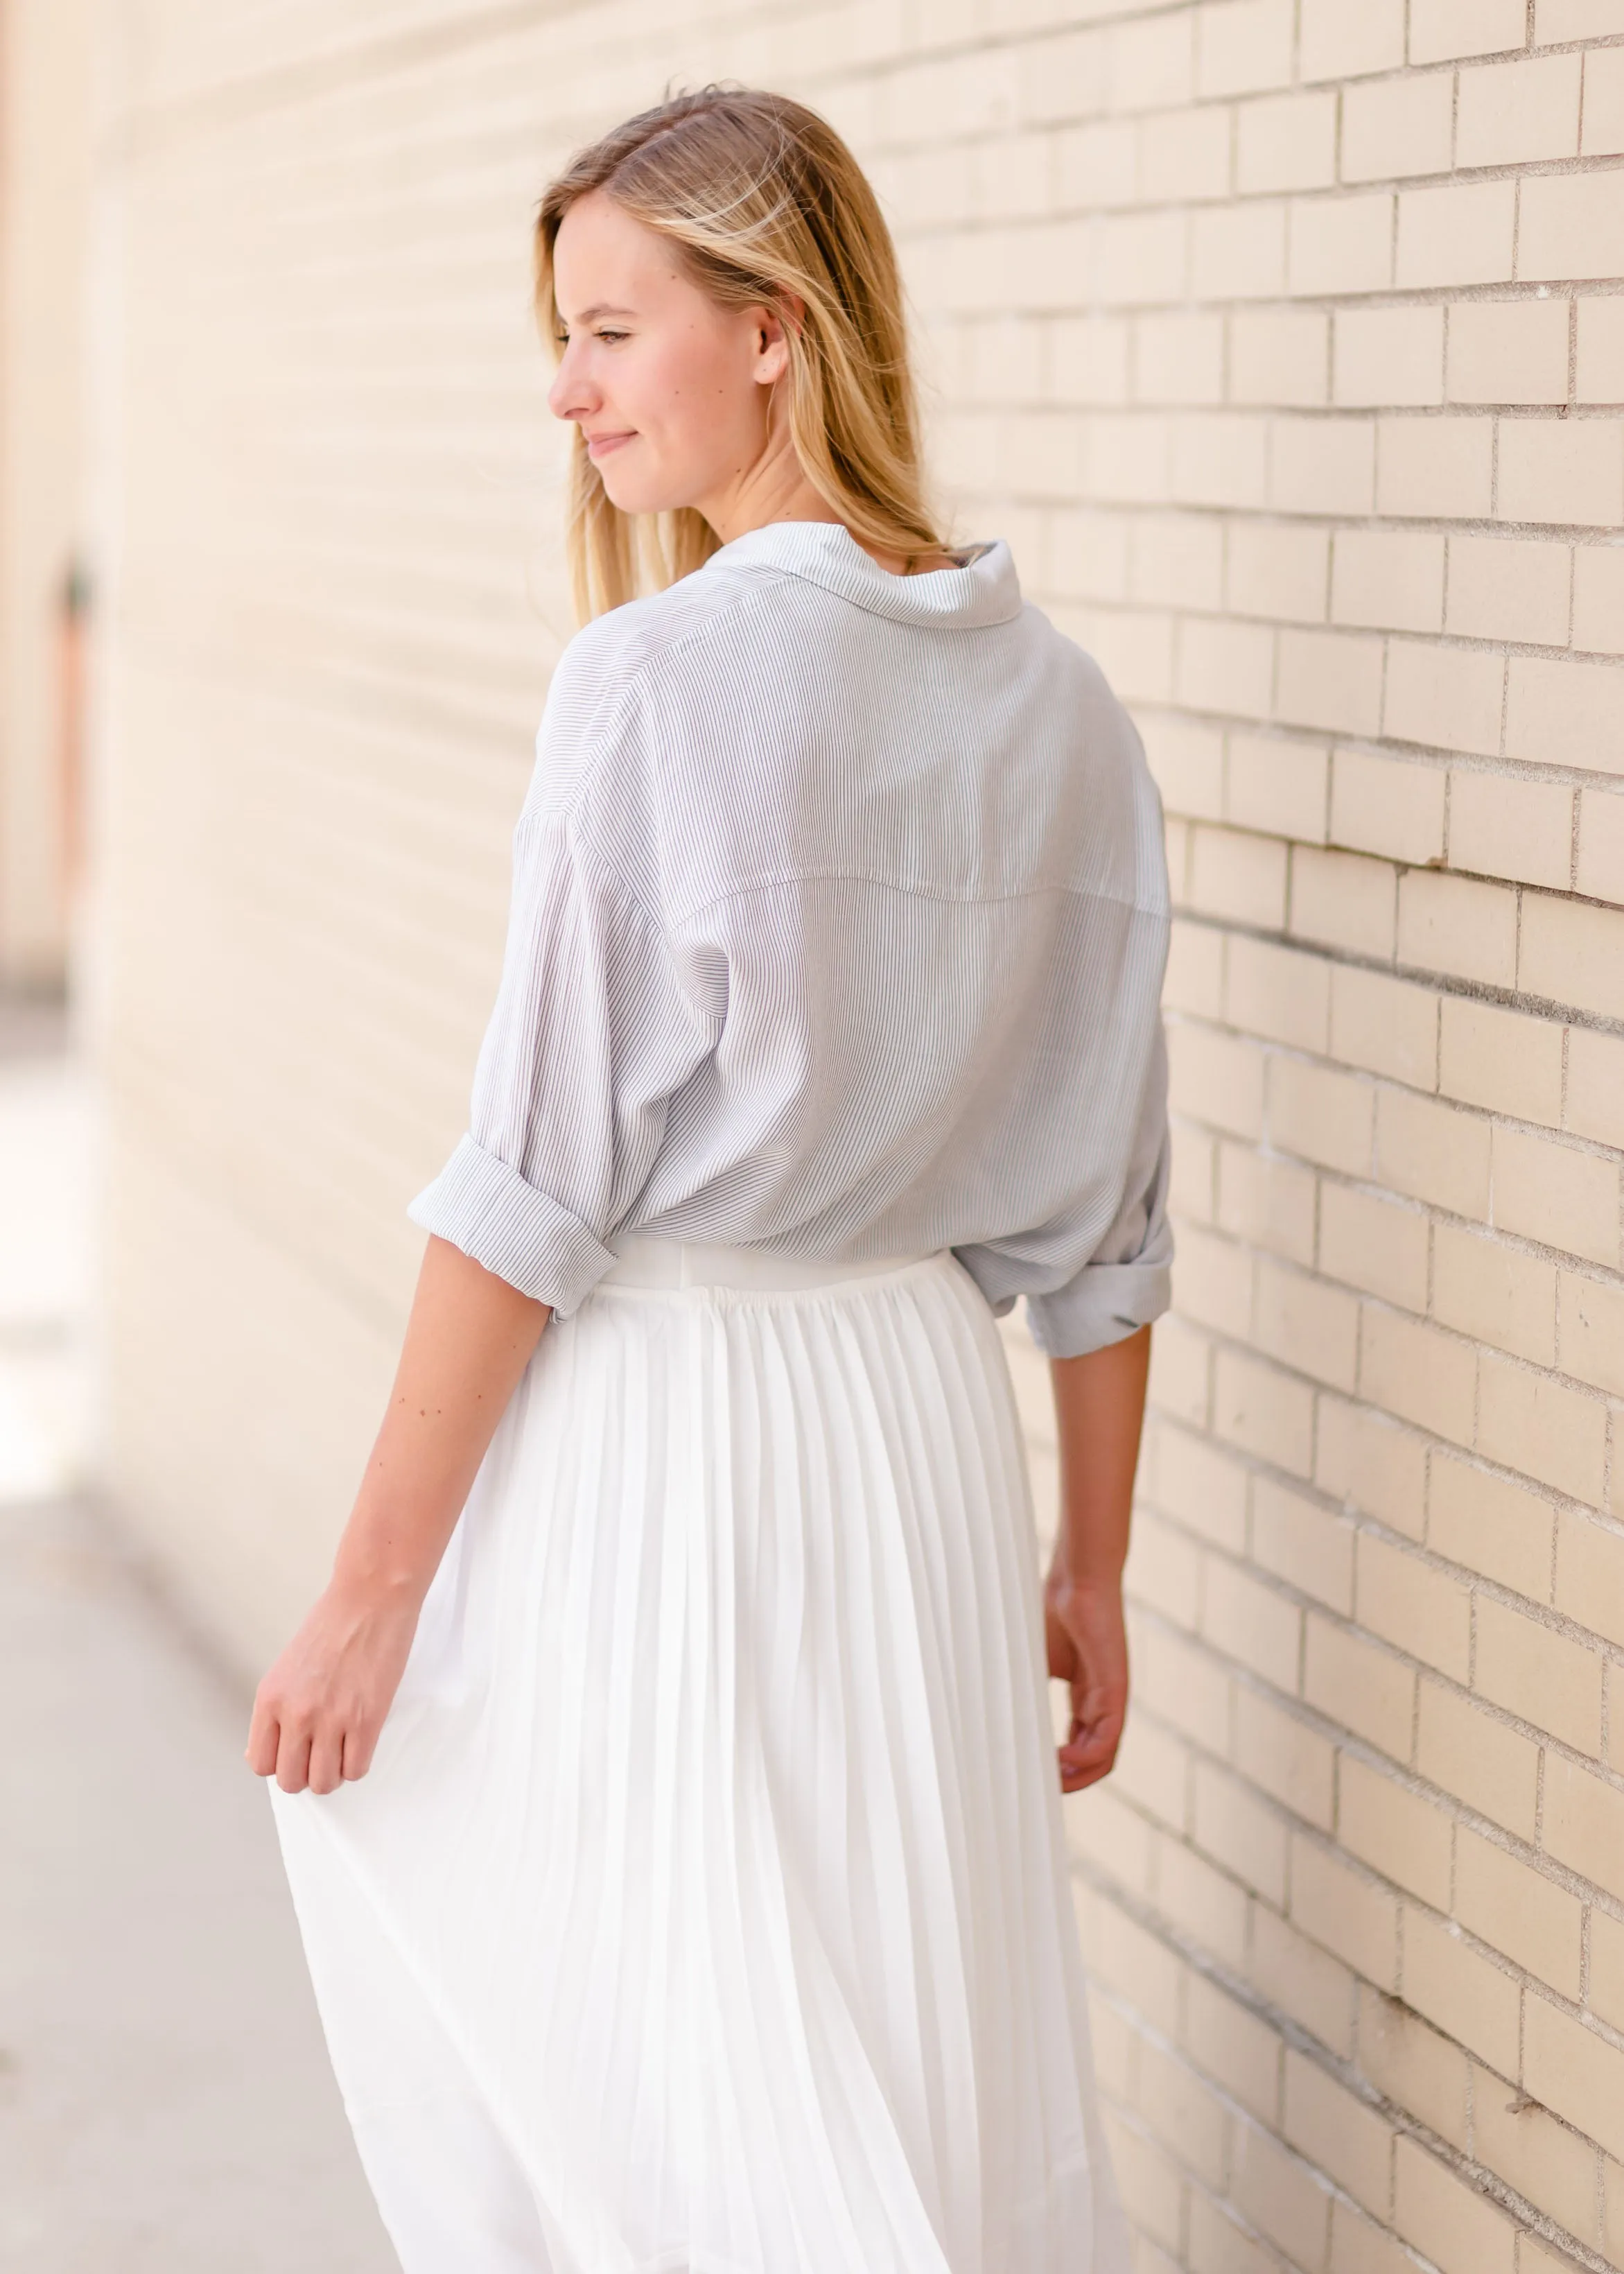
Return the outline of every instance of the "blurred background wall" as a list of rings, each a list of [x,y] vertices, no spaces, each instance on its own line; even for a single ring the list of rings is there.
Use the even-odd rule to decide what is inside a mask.
[[[457,1135],[501,942],[508,845],[550,666],[569,629],[557,536],[560,463],[527,293],[533,200],[571,147],[680,81],[728,75],[804,94],[846,132],[888,202],[915,304],[936,468],[964,536],[1008,535],[1029,594],[1098,653],[1141,724],[1165,795],[1179,924],[1168,992],[1179,1128],[1177,1314],[1162,1327],[1132,1585],[1137,1702],[1118,1774],[1069,1805],[1103,2076],[1142,2274],[1530,2274],[1624,2264],[1624,1285],[1620,1276],[1624,987],[1624,0],[1024,0],[671,1],[102,0],[89,69],[77,8],[4,9],[3,811],[6,968],[48,974],[61,952],[49,632],[86,471],[94,634],[92,872],[74,974],[103,1108],[103,1472],[126,1517],[247,1673],[275,1646],[320,1579],[380,1412],[421,1242],[401,1212]],[[1009,1334],[1045,1506],[1053,1504],[1043,1372],[1017,1322]],[[92,222],[76,298],[81,103],[95,97]],[[90,414],[80,452],[63,362],[85,308]]]

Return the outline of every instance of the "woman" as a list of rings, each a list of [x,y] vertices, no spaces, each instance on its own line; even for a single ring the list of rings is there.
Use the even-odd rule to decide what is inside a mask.
[[[778,96],[709,88],[635,118],[577,158],[541,202],[538,302],[559,346],[551,409],[577,426],[573,543],[585,624],[556,668],[519,823],[508,951],[463,1140],[410,1212],[430,1234],[391,1403],[325,1593],[259,1691],[248,1758],[267,1778],[329,2045],[366,2170],[410,2274],[1126,2274],[1126,2241],[1100,2132],[1059,1803],[1112,1766],[1128,1687],[1120,1589],[1151,1321],[1167,1303],[1165,1073],[1157,1005],[1168,930],[1158,806],[1135,734],[1090,661],[1022,599],[1002,540],[951,552],[922,499],[894,253],[869,185],[824,122]],[[1066,1514],[1041,1593],[1029,1490],[996,1314],[1019,1296],[1054,1364]],[[1072,1703],[1056,1774],[1045,1675]]]

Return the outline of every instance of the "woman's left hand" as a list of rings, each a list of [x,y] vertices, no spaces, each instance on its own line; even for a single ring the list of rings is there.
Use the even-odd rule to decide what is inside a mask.
[[[1043,1600],[1048,1663],[1050,1676],[1068,1683],[1071,1713],[1067,1738],[1057,1750],[1064,1793],[1079,1790],[1108,1775],[1114,1765],[1125,1720],[1129,1683],[1127,1644],[1120,1583],[1079,1583],[1057,1563],[1049,1569],[1044,1585]]]
[[[282,1791],[330,1793],[342,1781],[365,1775],[406,1664],[418,1618],[420,1600],[415,1591],[380,1596],[334,1584],[326,1590],[258,1687],[245,1756],[256,1774],[274,1777]]]

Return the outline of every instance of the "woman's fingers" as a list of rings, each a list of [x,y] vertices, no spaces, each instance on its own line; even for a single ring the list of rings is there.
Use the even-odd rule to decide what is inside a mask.
[[[267,1698],[263,1687],[256,1697],[244,1756],[253,1773],[261,1776],[269,1776],[275,1773],[280,1734],[279,1717]]]

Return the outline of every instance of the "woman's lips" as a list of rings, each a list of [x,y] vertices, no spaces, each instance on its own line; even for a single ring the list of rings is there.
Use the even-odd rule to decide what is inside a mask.
[[[587,438],[588,455],[596,460],[635,437],[629,432],[602,434]]]

